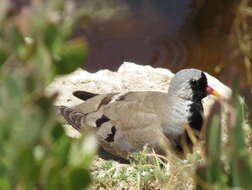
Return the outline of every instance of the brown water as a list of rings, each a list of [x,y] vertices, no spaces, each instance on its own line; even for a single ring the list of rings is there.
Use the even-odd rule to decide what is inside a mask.
[[[138,64],[149,65],[168,68],[174,71],[184,68],[192,67],[202,69],[212,74],[220,76],[224,73],[226,80],[227,78],[226,71],[235,73],[237,69],[232,69],[231,65],[238,61],[231,55],[235,47],[229,43],[232,36],[232,28],[239,1],[233,0],[210,0],[206,1],[188,0],[127,0],[127,10],[117,14],[106,21],[95,20],[91,21],[87,28],[80,32],[86,36],[90,46],[90,53],[85,68],[90,71],[94,72],[100,69],[107,69],[116,70],[123,61],[130,61]],[[126,1],[124,1],[116,0],[122,3]]]
[[[85,36],[88,42],[90,52],[87,61],[84,66],[88,71],[94,72],[103,69],[108,69],[115,70],[125,61],[134,62],[138,64],[167,68],[175,72],[180,69],[192,67],[201,69],[221,78],[227,83],[231,84],[233,80],[233,76],[244,72],[241,58],[234,56],[233,51],[238,48],[230,42],[235,40],[233,28],[239,4],[241,0],[75,0],[80,7],[84,7],[92,10],[89,19],[80,21],[80,26],[76,35]],[[27,4],[28,0],[12,0],[18,5]]]

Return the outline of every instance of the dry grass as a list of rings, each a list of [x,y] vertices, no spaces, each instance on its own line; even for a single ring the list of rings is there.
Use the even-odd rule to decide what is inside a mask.
[[[146,149],[141,152],[132,154],[131,164],[121,164],[117,162],[113,161],[106,161],[100,158],[98,158],[94,161],[91,173],[93,178],[93,184],[91,189],[101,189],[118,190],[124,189],[133,190],[137,189],[146,190],[158,190],[165,189],[184,190],[188,190],[193,189],[194,185],[193,178],[195,167],[201,161],[199,155],[196,153],[189,155],[186,160],[180,160],[175,155],[171,155],[167,158],[159,156],[154,153],[149,153]]]

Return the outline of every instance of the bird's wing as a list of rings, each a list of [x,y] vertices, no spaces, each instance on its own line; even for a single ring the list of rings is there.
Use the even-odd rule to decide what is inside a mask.
[[[118,93],[102,95],[99,95],[89,99],[85,102],[73,108],[61,107],[61,112],[64,117],[74,128],[79,129],[83,127],[92,127],[96,129],[96,133],[101,144],[107,151],[125,158],[129,153],[141,150],[143,146],[147,144],[156,150],[156,152],[162,153],[163,145],[167,144],[167,139],[164,135],[162,129],[162,125],[164,107],[166,102],[167,94],[159,92],[130,92],[126,93]]]

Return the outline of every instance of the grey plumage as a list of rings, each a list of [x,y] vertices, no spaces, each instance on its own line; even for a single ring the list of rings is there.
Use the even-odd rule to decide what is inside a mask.
[[[168,93],[156,92],[149,91],[141,92],[115,93],[97,95],[87,92],[78,91],[78,97],[91,97],[83,103],[72,108],[68,108],[64,106],[59,107],[61,113],[68,123],[78,130],[86,127],[90,127],[95,129],[98,140],[101,146],[107,151],[115,155],[126,159],[130,153],[142,150],[143,146],[147,144],[159,154],[165,154],[166,148],[170,147],[179,152],[183,151],[181,140],[191,143],[188,137],[184,126],[193,124],[192,117],[196,126],[198,117],[201,117],[203,108],[200,100],[206,96],[207,80],[203,72],[195,69],[185,69],[177,73],[172,80],[169,88]],[[191,126],[193,129],[198,127]],[[201,130],[199,126],[197,130]]]

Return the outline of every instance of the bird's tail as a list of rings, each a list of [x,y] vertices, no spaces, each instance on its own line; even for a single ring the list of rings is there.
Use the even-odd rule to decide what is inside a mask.
[[[82,125],[84,122],[86,115],[80,112],[78,112],[76,111],[71,108],[64,106],[59,106],[58,109],[60,113],[64,118],[71,126],[77,130],[80,130],[81,129]]]

